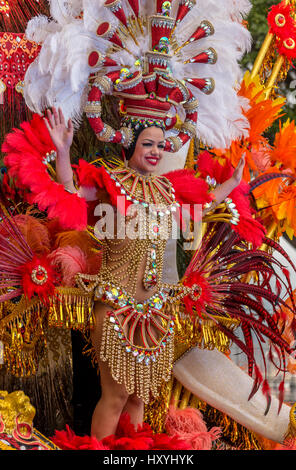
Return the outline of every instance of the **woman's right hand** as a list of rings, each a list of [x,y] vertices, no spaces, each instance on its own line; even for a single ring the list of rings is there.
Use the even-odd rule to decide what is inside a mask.
[[[47,113],[47,119],[45,116],[44,120],[47,128],[54,145],[55,145],[59,157],[66,155],[69,155],[69,151],[73,140],[74,130],[72,122],[70,118],[67,125],[66,125],[64,116],[60,108],[57,110],[53,107],[51,112],[48,108]]]
[[[74,186],[73,179],[73,172],[70,159],[70,149],[73,139],[74,132],[73,125],[71,120],[68,121],[68,125],[67,127],[61,108],[57,112],[56,108],[52,108],[53,111],[47,110],[47,117],[44,118],[45,123],[53,143],[55,146],[57,151],[56,166],[56,174],[57,182],[64,185],[65,189],[71,192],[77,192]]]

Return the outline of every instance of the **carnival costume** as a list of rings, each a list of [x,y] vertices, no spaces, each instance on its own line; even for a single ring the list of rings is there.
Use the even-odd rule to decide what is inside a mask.
[[[4,345],[4,362],[14,374],[31,374],[37,369],[46,329],[55,326],[79,329],[86,333],[94,326],[93,307],[95,300],[112,306],[105,318],[100,353],[101,360],[106,361],[115,380],[124,384],[129,394],[135,393],[146,402],[158,397],[162,383],[169,380],[174,360],[195,345],[212,349],[214,335],[220,351],[227,352],[230,339],[248,356],[249,375],[255,377],[251,397],[262,384],[269,403],[270,393],[267,381],[259,369],[254,353],[252,333],[261,341],[263,335],[271,341],[270,358],[277,354],[279,369],[285,371],[286,356],[293,351],[282,336],[280,327],[281,309],[286,305],[279,293],[292,293],[287,272],[282,269],[282,278],[275,269],[282,266],[271,254],[258,248],[263,243],[282,253],[293,268],[292,262],[277,244],[268,238],[249,201],[250,186],[242,182],[218,208],[210,192],[231,177],[233,169],[214,160],[208,152],[201,153],[198,162],[198,175],[189,170],[172,171],[160,176],[142,176],[120,161],[106,162],[101,159],[91,163],[81,160],[74,169],[77,188],[93,188],[104,194],[126,220],[130,218],[129,207],[135,207],[142,236],[127,241],[108,236],[98,242],[88,214],[95,208],[77,194],[71,194],[53,179],[56,152],[42,118],[37,115],[7,136],[4,146],[5,163],[27,203],[36,205],[41,212],[13,215],[8,208],[2,208],[0,229],[2,309],[0,338]],[[28,34],[44,43],[39,57],[27,72],[25,95],[28,106],[38,113],[53,105],[61,106],[66,117],[74,120],[77,126],[84,110],[99,140],[129,148],[134,142],[134,132],[152,126],[161,127],[166,133],[165,152],[178,152],[190,140],[197,137],[208,146],[224,147],[230,142],[247,134],[248,124],[241,110],[248,103],[236,95],[235,84],[239,77],[238,59],[249,46],[250,37],[241,22],[241,14],[248,10],[248,1],[241,7],[230,1],[221,7],[209,1],[196,5],[194,1],[139,1],[107,0],[69,4],[64,24],[40,17],[29,23]],[[197,220],[192,205],[199,204],[202,208],[205,231],[202,242],[193,253],[183,279],[176,285],[163,282],[163,263],[167,238],[164,229],[170,229],[183,204],[191,204],[191,218]],[[121,102],[122,124],[118,131],[102,120],[102,101],[105,94],[115,96]],[[137,298],[140,267],[145,274],[141,281],[147,296]],[[272,314],[264,305],[265,300],[273,306]],[[280,404],[283,400],[283,381],[280,386]],[[203,5],[210,19],[203,20]],[[273,293],[272,283],[275,279],[278,293]],[[234,332],[241,327],[243,339]],[[229,72],[229,81],[220,78]],[[56,53],[64,40],[65,47]],[[201,78],[203,71],[210,76]]]

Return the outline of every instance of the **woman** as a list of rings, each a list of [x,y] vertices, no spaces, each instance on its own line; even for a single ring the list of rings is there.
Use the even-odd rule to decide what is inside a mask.
[[[145,393],[135,385],[127,390],[127,384],[130,378],[119,378],[102,353],[102,340],[105,318],[115,309],[108,303],[97,300],[95,304],[95,327],[91,334],[91,339],[95,350],[100,372],[102,395],[96,407],[93,415],[91,433],[99,439],[115,433],[120,416],[123,412],[127,412],[131,418],[131,422],[136,426],[143,422],[144,401],[147,401],[147,393],[156,395],[157,389],[149,389]],[[145,276],[149,262],[147,252],[154,246],[157,260],[159,252],[162,259],[166,242],[149,239],[149,235],[143,240],[132,240],[127,237],[121,240],[115,238],[105,239],[103,244],[104,248],[105,261],[99,274],[102,286],[106,286],[104,277],[115,280],[127,293],[141,305],[155,297],[161,288],[161,272],[156,273],[158,279],[145,284]],[[70,161],[70,148],[73,137],[73,126],[71,120],[66,124],[62,112],[53,108],[52,112],[48,110],[45,122],[53,142],[57,150],[56,168],[57,172],[57,181],[63,185],[70,192],[77,192],[88,201],[111,202],[108,192],[104,187],[100,188],[95,185],[82,186],[78,191],[73,184],[73,172]],[[126,163],[126,171],[143,178],[152,178],[156,172],[163,155],[165,142],[163,129],[155,125],[139,128],[131,149],[126,152],[131,154]],[[127,313],[123,313],[118,316],[124,335],[130,337],[130,331],[134,329],[135,333],[131,342],[136,346],[151,351],[163,337],[164,332],[155,319],[154,325],[149,324],[148,337],[143,339],[144,329],[131,325],[124,321],[127,317]],[[199,202],[203,204],[214,198],[217,205],[221,202],[240,184],[245,161],[242,158],[230,179],[216,188],[212,193],[210,199],[201,194]],[[170,360],[162,379],[168,380],[170,373],[172,361]],[[167,179],[168,193],[172,194],[173,186]],[[173,318],[173,313],[164,319],[168,322]],[[158,270],[162,271],[162,261],[157,266]],[[141,380],[140,376],[132,380]],[[135,255],[138,249],[140,256]],[[123,256],[123,263],[119,261]],[[123,269],[123,276],[119,271]],[[196,203],[199,198],[197,194]]]
[[[116,1],[84,2],[82,12],[68,2],[66,12],[53,0],[52,22],[33,20],[26,33],[42,44],[42,51],[26,75],[24,95],[29,109],[40,114],[55,103],[63,107],[64,114],[76,120],[85,113],[97,137],[104,142],[120,144],[127,148],[128,165],[95,167],[81,160],[76,171],[80,197],[65,190],[76,193],[69,155],[73,134],[71,121],[66,125],[61,112],[48,113],[48,129],[58,153],[56,170],[60,186],[51,180],[51,163],[55,150],[36,119],[22,125],[22,131],[8,137],[5,149],[7,165],[22,189],[28,191],[30,204],[34,203],[52,219],[57,219],[63,230],[84,230],[86,226],[86,200],[100,207],[108,202],[126,217],[126,226],[141,218],[147,237],[118,239],[108,235],[104,241],[102,266],[96,276],[78,272],[76,280],[81,290],[53,312],[68,313],[65,326],[73,328],[71,314],[81,313],[81,291],[89,294],[90,302],[85,308],[82,326],[89,321],[89,306],[95,300],[95,326],[92,339],[100,369],[103,395],[94,413],[92,434],[100,438],[115,431],[121,411],[128,410],[135,425],[143,420],[143,403],[158,395],[161,384],[170,377],[173,355],[174,320],[179,300],[186,304],[184,315],[195,308],[205,316],[197,322],[202,329],[209,316],[222,318],[221,324],[215,323],[219,333],[226,333],[241,346],[248,359],[248,374],[254,378],[252,396],[264,380],[256,364],[251,332],[255,332],[261,347],[262,335],[270,339],[281,359],[279,370],[285,370],[285,354],[292,352],[282,336],[275,305],[283,305],[282,297],[272,291],[271,283],[273,262],[271,255],[255,248],[266,242],[264,227],[254,218],[248,203],[249,185],[239,184],[244,164],[243,159],[236,170],[215,167],[221,184],[210,194],[206,179],[211,165],[203,165],[204,179],[199,179],[185,169],[161,176],[156,175],[164,144],[163,127],[167,131],[164,150],[175,153],[195,136],[212,148],[227,149],[232,141],[248,136],[249,124],[245,114],[245,102],[236,90],[241,76],[239,64],[250,43],[250,35],[241,20],[251,6],[250,2],[222,2],[218,14],[215,2],[179,2],[177,9],[168,1]],[[174,286],[162,283],[163,259],[168,232],[164,232],[163,223],[166,215],[169,228],[181,203],[206,205],[216,198],[215,205],[231,193],[222,223],[210,223],[200,248],[190,263],[186,281]],[[102,100],[105,94],[121,100],[122,127],[114,129],[102,120]],[[31,258],[27,256],[30,293],[38,294],[40,281],[34,275],[40,267],[38,258],[32,268]],[[49,291],[45,276],[52,266],[44,262],[44,291],[50,299],[60,286],[52,281]],[[243,327],[244,342],[224,323],[229,318]],[[39,333],[28,311],[26,324],[32,344]],[[21,332],[15,332],[15,323],[10,323],[11,338],[19,340],[17,352],[23,347]],[[255,286],[248,281],[250,272],[255,269],[258,275]],[[227,380],[226,394],[232,407],[232,391]],[[264,309],[263,300],[271,301],[271,314]],[[10,267],[12,256],[3,265],[3,274]],[[42,309],[44,328],[50,315]],[[137,210],[133,215],[126,210],[134,205]],[[269,397],[268,384],[264,381],[264,393]],[[57,314],[57,326],[65,324]],[[18,272],[13,287],[20,285]],[[219,383],[224,385],[226,375],[222,375]],[[184,121],[178,126],[176,114]],[[149,218],[142,217],[142,212],[149,212]],[[74,327],[79,327],[76,315]],[[16,362],[23,367],[22,358]],[[205,308],[201,303],[210,300]],[[203,279],[203,268],[208,276]],[[252,242],[251,250],[246,242]]]

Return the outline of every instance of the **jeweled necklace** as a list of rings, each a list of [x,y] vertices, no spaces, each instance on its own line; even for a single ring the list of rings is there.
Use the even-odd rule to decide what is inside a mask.
[[[140,174],[134,169],[124,166],[113,168],[105,167],[106,171],[115,182],[116,186],[120,189],[121,194],[125,196],[127,200],[133,203],[142,205],[160,216],[169,214],[172,212],[176,212],[178,207],[180,206],[175,197],[175,192],[169,180],[163,176],[158,176],[152,175],[148,176]]]

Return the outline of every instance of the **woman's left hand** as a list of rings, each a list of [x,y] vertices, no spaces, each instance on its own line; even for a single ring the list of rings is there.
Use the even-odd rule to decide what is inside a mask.
[[[245,165],[245,154],[243,154],[237,166],[234,171],[233,176],[232,174],[232,179],[236,187],[237,186],[241,183],[241,182]]]
[[[212,193],[214,196],[216,205],[220,204],[220,203],[226,199],[229,195],[241,182],[243,174],[243,172],[245,164],[245,153],[241,158],[231,177],[223,183],[222,184],[217,186]]]

